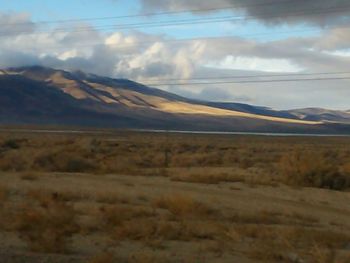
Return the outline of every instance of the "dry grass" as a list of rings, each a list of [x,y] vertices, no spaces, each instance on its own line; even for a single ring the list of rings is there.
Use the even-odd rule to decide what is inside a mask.
[[[108,252],[104,252],[104,253],[99,254],[91,258],[88,262],[89,263],[112,263],[116,262],[115,257],[113,254],[113,253]]]
[[[8,197],[8,192],[9,192],[7,188],[8,187],[6,187],[2,185],[0,185],[0,207],[4,204]]]
[[[32,157],[25,152],[23,152],[19,150],[11,150],[5,152],[0,160],[0,170],[4,171],[17,172],[24,172],[30,170],[31,163],[31,159]]]
[[[315,229],[311,229],[300,227],[275,228],[249,225],[250,226],[239,226],[236,230],[239,234],[253,239],[253,247],[249,254],[253,258],[261,260],[261,262],[305,262],[330,263],[339,262],[335,260],[336,250],[343,249],[349,240],[349,236],[344,234],[335,232]]]
[[[9,196],[9,192],[8,188],[2,185],[0,185],[0,229],[6,229],[8,222],[6,214],[6,204],[8,200]]]
[[[271,185],[276,185],[276,180],[290,184],[307,186],[324,187],[334,189],[343,189],[350,186],[350,154],[346,150],[347,138],[326,138],[321,141],[317,138],[280,138],[228,136],[223,136],[212,143],[212,136],[206,135],[197,136],[189,135],[157,135],[132,133],[122,134],[120,138],[86,137],[60,136],[48,135],[44,137],[35,136],[19,137],[0,136],[0,170],[9,171],[38,172],[36,171],[79,173],[113,173],[134,175],[161,176],[169,176],[175,181],[211,184],[217,184],[221,182],[245,182],[252,185],[266,184]],[[176,172],[178,168],[201,168],[201,171]],[[243,172],[237,173],[231,171],[240,168]]]
[[[129,263],[165,263],[169,262],[168,260],[163,257],[158,256],[158,255],[153,252],[147,251],[139,251],[141,252],[134,253],[130,255],[127,261]]]
[[[111,204],[122,203],[126,204],[130,202],[130,201],[128,198],[128,197],[122,195],[116,192],[97,192],[94,197],[95,201],[99,203],[106,204]]]
[[[312,259],[314,263],[335,263],[336,253],[334,250],[322,248],[317,245],[316,245],[311,249],[310,254]]]
[[[347,174],[342,174],[338,163],[334,159],[327,157],[325,153],[321,152],[299,151],[294,151],[294,152],[286,154],[282,157],[280,165],[282,171],[285,177],[284,178],[287,183],[294,185],[307,186],[325,188],[340,190],[347,189],[350,185],[350,178]]]
[[[223,172],[219,173],[212,173],[203,171],[202,173],[177,174],[172,176],[171,175],[171,180],[175,181],[184,182],[196,183],[211,184],[218,184],[222,182],[240,182],[244,181],[244,178],[240,175],[235,175]]]
[[[151,209],[148,209],[140,207],[133,207],[121,205],[115,205],[111,207],[103,207],[100,209],[102,225],[106,230],[114,229],[114,228],[123,224],[124,222],[129,221],[135,218],[142,219],[152,218],[155,216],[155,212]]]
[[[209,136],[173,135],[163,139],[161,135],[134,134],[130,135],[110,136],[82,137],[49,135],[45,138],[30,136],[24,140],[20,138],[0,138],[0,170],[21,172],[5,174],[7,185],[13,184],[10,197],[7,187],[0,187],[0,210],[2,230],[6,230],[6,234],[17,234],[30,250],[42,253],[81,253],[84,257],[86,248],[79,247],[89,241],[95,250],[86,254],[90,255],[102,251],[110,251],[85,260],[90,263],[131,262],[232,262],[231,258],[238,256],[252,262],[286,262],[347,263],[346,249],[350,241],[347,221],[340,224],[328,224],[346,217],[340,210],[343,204],[333,207],[335,200],[346,200],[347,193],[312,189],[277,188],[280,182],[301,186],[323,187],[346,190],[346,184],[336,180],[350,175],[350,152],[347,147],[349,141],[345,138],[324,139],[304,138],[270,138],[229,136],[213,137]],[[122,175],[144,175],[144,177],[124,176]],[[323,216],[329,207],[329,215]],[[266,201],[260,208],[261,199]],[[99,189],[93,187],[94,181]],[[44,185],[48,188],[37,188]]]
[[[75,220],[76,215],[74,209],[66,203],[55,198],[55,195],[47,195],[46,197],[42,194],[35,196],[32,194],[27,196],[32,199],[19,207],[17,213],[14,214],[13,223],[14,221],[15,228],[19,233],[21,238],[26,242],[31,251],[44,252],[63,252],[67,251],[70,237],[79,230]]]
[[[91,172],[96,171],[97,167],[92,161],[85,157],[78,155],[80,154],[63,151],[56,152],[50,153],[45,153],[39,156],[34,160],[33,165],[34,169],[55,172],[65,172],[74,173]]]
[[[234,223],[237,224],[256,224],[271,225],[275,225],[280,224],[284,221],[283,218],[284,215],[280,213],[263,210],[264,211],[259,211],[253,214],[241,213],[236,212],[233,214],[229,216],[229,220]]]
[[[100,211],[103,229],[109,233],[112,239],[118,243],[124,241],[139,241],[148,246],[155,247],[161,247],[160,243],[167,240],[188,241],[196,239],[213,239],[222,232],[221,225],[209,220],[214,216],[214,210],[202,203],[197,201],[190,197],[176,194],[171,196],[158,198],[152,202],[152,208],[145,208],[143,207],[118,204],[107,207],[102,207]]]
[[[177,218],[190,217],[208,217],[213,215],[216,211],[212,208],[205,204],[200,202],[189,196],[183,195],[175,194],[173,195],[165,196],[157,198],[153,201],[153,206],[156,208],[165,209],[169,211],[171,215]]]
[[[163,220],[165,219],[138,219],[136,218],[131,220],[125,221],[114,229],[112,238],[118,242],[127,240],[132,241],[142,241],[146,246],[162,248],[166,241],[184,241],[188,242],[196,240],[213,240],[220,236],[223,236],[223,229],[221,225],[210,221],[204,222],[194,222],[183,220],[178,222]]]
[[[39,175],[38,173],[34,172],[23,172],[20,176],[21,179],[24,180],[29,181],[33,181],[38,180],[40,176]]]
[[[232,222],[236,224],[245,224],[274,225],[292,225],[309,226],[317,224],[320,220],[314,216],[306,215],[294,212],[271,211],[265,210],[256,211],[252,214],[235,212],[235,213],[229,215],[228,219]]]

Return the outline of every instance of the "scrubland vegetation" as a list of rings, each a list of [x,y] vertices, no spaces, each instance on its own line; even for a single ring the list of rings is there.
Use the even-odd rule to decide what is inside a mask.
[[[120,132],[115,134],[66,135],[21,133],[0,135],[0,258],[5,262],[42,262],[44,257],[49,262],[119,263],[172,262],[196,263],[201,262],[279,262],[350,263],[350,138],[322,137],[277,137],[132,133]]]

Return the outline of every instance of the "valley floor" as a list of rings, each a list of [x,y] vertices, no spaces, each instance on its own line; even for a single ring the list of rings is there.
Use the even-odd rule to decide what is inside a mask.
[[[174,135],[169,138],[161,138],[157,135],[123,135],[104,137],[53,135],[44,138],[40,135],[2,134],[0,171],[0,263],[42,262],[123,263],[166,262],[187,263],[238,262],[242,263],[273,262],[350,263],[350,194],[346,181],[348,174],[349,138],[284,138],[226,137]],[[292,168],[286,164],[292,159],[295,145],[311,151],[326,150],[323,161],[337,160],[340,169],[333,173],[323,168],[336,183],[332,184],[326,180],[329,187],[342,188],[341,191],[318,188],[325,185],[308,187],[282,180]],[[307,162],[301,165],[305,171],[311,170],[314,175],[316,169]],[[125,167],[126,160],[120,152],[136,157]],[[167,147],[164,152],[159,144],[164,139]],[[319,156],[314,152],[313,162],[319,162]],[[112,155],[118,165],[108,160]],[[97,160],[98,167],[89,163]],[[323,164],[317,163],[318,170]],[[134,156],[141,151],[142,156]]]

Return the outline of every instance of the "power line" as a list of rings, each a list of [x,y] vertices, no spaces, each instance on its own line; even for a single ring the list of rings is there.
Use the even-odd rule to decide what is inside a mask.
[[[219,17],[215,17],[203,19],[188,19],[178,20],[162,21],[146,23],[123,24],[119,25],[108,25],[91,28],[92,27],[84,27],[76,28],[75,30],[59,29],[54,30],[54,32],[68,32],[72,33],[79,32],[85,32],[96,31],[96,29],[103,30],[113,29],[114,30],[121,30],[143,28],[166,27],[180,25],[207,24],[205,23],[216,23],[240,21],[254,20],[257,18],[254,16],[248,16],[244,17],[240,16],[221,16]],[[318,15],[342,12],[346,11],[347,8],[350,8],[350,5],[340,7],[315,10],[312,10],[312,12],[300,12],[288,14],[281,15],[261,14],[258,16],[264,15],[268,18],[272,19],[275,18],[296,17],[304,15]],[[52,33],[52,31],[26,32],[28,31],[11,31],[10,34],[16,33],[20,34],[37,35],[41,34]],[[9,36],[8,32],[2,35],[0,31],[0,36]]]
[[[308,81],[306,82],[313,81],[321,81],[342,80],[350,80],[350,77],[331,77],[329,78],[313,78],[293,79],[288,79],[268,80],[253,80],[233,81],[226,81],[206,82],[201,82],[181,83],[142,83],[145,85],[154,87],[157,86],[182,86],[201,85],[210,85],[231,84],[239,84],[260,83],[264,83],[285,82],[297,82]]]
[[[249,37],[266,36],[273,35],[275,36],[283,34],[299,33],[314,32],[318,32],[318,29],[308,29],[304,30],[282,31],[278,32],[268,33],[245,34],[237,36],[232,36],[210,37],[199,37],[195,38],[177,39],[163,39],[161,40],[155,39],[151,41],[143,41],[140,43],[129,44],[109,43],[110,44],[102,43],[79,44],[67,46],[51,45],[53,46],[45,46],[45,49],[50,49],[71,48],[85,47],[96,46],[117,46],[118,49],[125,48],[140,47],[145,46],[159,42],[160,43],[177,43],[194,41],[199,40],[206,40],[210,41],[213,40],[217,40],[230,39],[236,37]]]
[[[213,23],[230,22],[255,19],[257,17],[250,15],[252,16],[225,16],[215,17],[203,19],[191,19],[175,20],[154,22],[144,23],[138,23],[118,25],[111,25],[111,29],[121,30],[128,29],[145,28],[154,27],[173,26],[177,25],[200,24]],[[310,13],[305,11],[297,12],[289,14],[282,15],[266,14],[266,18],[284,18],[285,16],[290,17],[305,15],[315,15],[326,14],[331,13],[344,12],[346,8],[350,8],[350,4],[345,6],[336,8],[313,10],[312,9]]]
[[[238,5],[234,5],[219,7],[208,8],[196,9],[187,9],[176,11],[172,11],[152,13],[135,14],[129,15],[115,16],[99,17],[87,18],[75,19],[57,20],[53,20],[39,21],[35,23],[42,24],[68,23],[91,21],[107,20],[118,19],[143,17],[145,17],[180,14],[187,13],[197,13],[204,12],[219,11],[228,10],[236,8],[241,8],[272,5],[278,4],[293,3],[295,0],[280,0],[278,1],[274,1],[255,4],[245,5],[240,4]],[[0,24],[0,26],[16,26],[29,25],[33,22],[24,22],[22,23]]]
[[[222,16],[207,18],[203,18],[174,20],[163,21],[151,22],[133,23],[117,25],[109,25],[97,26],[94,28],[101,29],[120,29],[118,30],[125,29],[133,29],[137,28],[156,27],[169,26],[178,25],[188,24],[199,23],[209,23],[224,22],[229,21],[231,20],[233,16],[229,15],[231,16]],[[81,29],[83,30],[87,28],[85,27],[79,27],[81,28],[77,28],[77,30]],[[67,30],[63,28],[62,28],[62,30]]]
[[[202,19],[204,18],[196,19],[191,19],[173,20],[152,22],[142,23],[138,23],[115,25],[117,24],[89,27],[86,26],[82,27],[77,27],[73,30],[69,30],[64,28],[60,28],[54,29],[54,33],[61,32],[68,32],[72,33],[81,32],[87,32],[99,30],[121,30],[143,28],[164,27],[180,25],[198,24],[207,23],[218,23],[230,21],[234,21],[236,17],[241,19],[240,20],[244,17],[240,16],[241,17],[234,16],[221,16]],[[13,33],[34,35],[50,33],[53,31],[47,31],[29,32],[25,30],[19,30],[17,31],[12,31],[9,33],[13,34]],[[0,36],[5,35],[5,36],[10,34],[3,34],[0,30]]]
[[[230,76],[207,77],[187,78],[188,79],[182,78],[178,78],[153,80],[154,81],[193,81],[202,80],[204,81],[209,80],[230,79],[236,79],[257,78],[265,78],[280,77],[284,77],[305,76],[309,76],[330,75],[339,75],[350,74],[350,71],[344,72],[333,72],[303,73],[291,73],[283,74],[285,73],[277,74],[268,74],[250,75]]]
[[[118,49],[125,48],[140,47],[145,46],[159,42],[160,43],[177,43],[194,41],[199,40],[206,40],[210,41],[213,40],[217,40],[230,39],[236,37],[248,37],[267,36],[271,35],[276,36],[283,34],[299,33],[314,32],[318,32],[320,29],[306,29],[302,30],[282,31],[270,33],[264,33],[246,34],[235,36],[231,36],[209,37],[202,37],[182,39],[155,39],[151,41],[142,41],[142,43],[127,44],[111,43],[108,44],[104,43],[77,44],[66,46],[61,46],[58,44],[49,46],[45,46],[45,49],[53,49],[53,50],[65,48],[76,48],[80,47],[101,46],[117,46]],[[341,28],[347,28],[350,26],[342,27],[329,27],[326,29]]]

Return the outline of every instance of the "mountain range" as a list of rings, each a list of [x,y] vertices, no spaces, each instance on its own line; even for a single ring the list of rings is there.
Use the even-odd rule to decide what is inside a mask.
[[[297,109],[280,111],[269,108],[238,103],[214,102],[190,99],[161,90],[153,88],[125,79],[115,79],[82,72],[71,72],[38,66],[0,69],[0,125],[53,125],[104,128],[157,129],[211,131],[262,132],[291,133],[322,133],[329,134],[350,133],[350,111],[341,111],[316,108]]]

